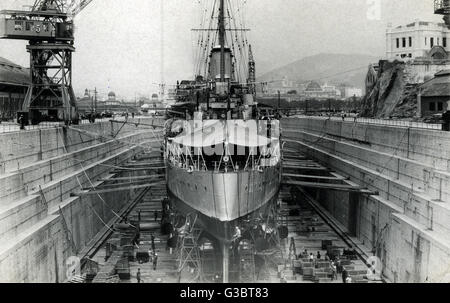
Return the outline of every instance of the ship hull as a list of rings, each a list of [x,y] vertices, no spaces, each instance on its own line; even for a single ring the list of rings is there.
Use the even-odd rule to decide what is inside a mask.
[[[245,171],[226,173],[216,173],[208,171],[202,171],[190,173],[183,169],[176,168],[169,164],[167,168],[167,183],[169,196],[172,206],[180,213],[185,215],[195,213],[199,215],[197,221],[205,232],[221,242],[230,241],[233,235],[233,226],[239,226],[239,220],[253,216],[266,217],[268,207],[277,201],[280,185],[280,166],[266,167],[263,172],[255,171]]]

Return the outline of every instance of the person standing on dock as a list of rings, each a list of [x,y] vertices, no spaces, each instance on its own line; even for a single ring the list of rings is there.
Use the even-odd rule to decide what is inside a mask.
[[[289,247],[290,256],[293,256],[294,258],[295,259],[297,255],[296,252],[295,240],[294,237],[291,237],[290,242],[290,249]]]
[[[20,125],[20,130],[25,130],[25,120],[23,116],[24,115],[20,115],[19,119],[18,120],[18,121]]]
[[[337,269],[337,273],[340,274],[341,274],[343,270],[343,266],[342,266],[340,258],[339,260],[338,258],[336,263]]]
[[[332,278],[331,276],[332,281],[336,279],[337,279],[337,268],[333,260],[330,265],[332,273]]]
[[[153,259],[153,269],[156,270],[157,266],[158,257],[157,253],[155,253]]]
[[[140,268],[138,268],[138,271],[136,275],[137,281],[137,283],[141,283],[141,275]]]
[[[342,272],[342,279],[343,283],[347,283],[348,274],[345,268]]]
[[[152,250],[155,251],[155,237],[153,233],[151,235],[151,242]]]
[[[450,101],[448,101],[448,108],[446,112],[444,114],[443,112],[442,118],[443,122],[442,129],[444,131],[450,131]]]

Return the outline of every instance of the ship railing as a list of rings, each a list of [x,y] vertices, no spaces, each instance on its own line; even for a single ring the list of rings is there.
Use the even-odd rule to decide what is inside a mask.
[[[169,161],[173,167],[181,168],[189,172],[198,172],[202,171],[204,172],[208,171],[216,173],[230,172],[249,171],[258,171],[263,172],[265,168],[275,166],[279,162],[279,158],[276,156],[269,158],[260,158],[246,162],[243,161],[235,162],[232,164],[229,162],[225,164],[223,162],[217,161],[205,162],[202,160],[185,161],[184,158],[168,157]]]
[[[266,149],[260,154],[249,153],[246,160],[237,160],[232,157],[229,149],[225,149],[225,154],[221,155],[219,161],[206,161],[203,155],[202,148],[197,148],[195,152],[191,151],[191,148],[181,147],[177,144],[168,144],[166,157],[173,166],[185,169],[189,172],[200,171],[213,171],[217,173],[222,172],[248,170],[256,170],[263,171],[266,166],[275,166],[281,157],[280,145],[279,143]]]

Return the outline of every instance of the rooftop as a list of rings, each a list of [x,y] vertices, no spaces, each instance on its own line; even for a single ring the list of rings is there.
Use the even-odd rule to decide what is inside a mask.
[[[392,27],[392,24],[388,25],[388,30],[391,29],[389,30],[395,29],[393,30],[406,29],[410,29],[418,24],[420,28],[421,27],[442,27],[443,29],[447,29],[447,27],[445,23],[441,22],[437,23],[438,22],[433,22],[421,21],[417,20],[413,22],[405,25],[401,25],[394,27]]]
[[[428,97],[443,96],[450,96],[450,69],[448,70],[444,70],[439,72],[435,74],[435,78],[432,79],[426,82],[421,86],[422,92],[422,96]]]
[[[14,63],[4,58],[0,57],[0,83],[5,84],[23,86],[27,86],[31,83],[30,77],[29,70]]]

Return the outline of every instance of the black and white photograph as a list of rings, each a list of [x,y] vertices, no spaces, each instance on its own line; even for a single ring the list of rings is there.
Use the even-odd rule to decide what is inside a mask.
[[[450,284],[450,0],[0,0],[0,284],[140,284],[148,290],[176,285],[168,294],[182,302],[244,299],[277,299],[270,286],[287,290],[338,284],[356,284],[372,293],[384,284]]]

